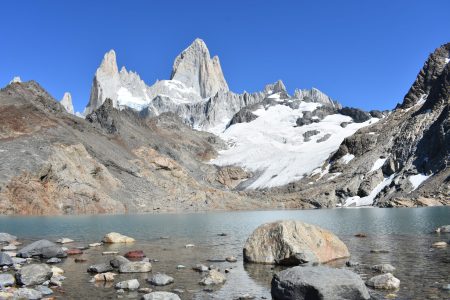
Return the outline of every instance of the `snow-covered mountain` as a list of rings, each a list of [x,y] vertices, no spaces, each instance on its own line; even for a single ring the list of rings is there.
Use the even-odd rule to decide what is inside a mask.
[[[181,117],[184,122],[196,129],[209,131],[218,135],[231,146],[212,162],[221,166],[238,166],[252,172],[254,176],[240,186],[250,188],[264,188],[283,185],[300,179],[320,166],[345,138],[360,128],[374,122],[362,112],[363,122],[358,118],[354,123],[352,117],[353,111],[344,111],[339,103],[317,89],[297,89],[291,97],[281,80],[265,86],[262,91],[250,94],[246,92],[239,94],[230,91],[217,56],[211,57],[206,44],[200,39],[196,39],[192,44],[178,55],[174,62],[170,79],[157,81],[149,87],[135,72],[128,71],[123,66],[119,72],[116,60],[116,53],[112,50],[106,53],[94,77],[89,104],[84,113],[89,114],[101,105],[107,98],[111,99],[114,107],[119,108],[129,107],[139,111],[144,116],[156,116],[166,112],[171,112]]]

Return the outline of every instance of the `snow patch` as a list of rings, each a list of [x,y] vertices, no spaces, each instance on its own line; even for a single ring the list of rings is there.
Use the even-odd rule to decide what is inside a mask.
[[[346,164],[348,164],[351,160],[355,158],[355,155],[351,154],[347,154],[349,153],[346,154],[342,157],[340,159],[341,163]]]
[[[445,64],[448,64],[450,62],[450,58],[445,58]]]
[[[408,177],[408,179],[413,186],[413,190],[412,191],[416,190],[422,183],[428,179],[431,175],[419,174],[415,175],[412,175]]]
[[[338,114],[326,116],[322,121],[303,126],[296,126],[296,121],[306,111],[313,111],[322,104],[316,103],[301,102],[298,109],[293,109],[285,105],[277,105],[259,109],[253,114],[260,116],[251,122],[235,124],[218,135],[223,139],[234,142],[234,146],[220,152],[218,157],[210,162],[220,166],[237,165],[260,175],[248,188],[253,189],[275,187],[299,180],[311,173],[314,169],[319,168],[328,158],[332,152],[336,151],[345,138],[353,134],[359,129],[378,119],[372,119],[363,123],[352,123],[343,128],[339,125],[343,122],[351,122],[351,117]],[[311,141],[303,142],[303,133],[310,130],[319,130],[322,134],[311,137]],[[327,133],[332,135],[325,141],[317,144],[317,140]]]
[[[381,168],[384,164],[387,159],[388,158],[380,158],[376,160],[373,165],[370,171],[368,172],[372,172],[377,170]]]
[[[390,177],[386,178],[379,184],[373,189],[369,195],[365,197],[361,197],[357,196],[347,198],[345,201],[344,205],[345,207],[354,206],[372,206],[375,198],[384,188],[390,184],[394,178],[396,174],[392,174]]]
[[[125,87],[121,87],[117,92],[117,103],[119,107],[123,106],[127,106],[136,110],[142,110],[146,105],[147,107],[148,103],[145,99],[138,97],[133,96],[130,91],[126,88]]]

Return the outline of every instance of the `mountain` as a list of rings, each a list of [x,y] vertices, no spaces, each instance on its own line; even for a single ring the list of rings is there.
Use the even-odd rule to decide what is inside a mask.
[[[337,205],[349,206],[372,205],[392,207],[393,206],[413,206],[450,205],[450,170],[449,166],[450,148],[450,42],[438,48],[429,57],[401,104],[386,117],[371,125],[360,129],[354,134],[344,139],[337,151],[332,154],[322,166],[303,179],[279,189],[277,192],[289,191],[297,193],[299,198],[305,201],[314,201],[316,205],[333,207]]]
[[[65,92],[63,97],[61,101],[60,102],[63,107],[64,107],[67,112],[71,114],[75,114],[73,105],[72,100],[71,94],[67,92]]]

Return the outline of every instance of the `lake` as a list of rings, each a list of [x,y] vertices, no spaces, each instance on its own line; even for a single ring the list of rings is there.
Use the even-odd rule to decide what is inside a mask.
[[[270,299],[270,281],[274,272],[282,268],[262,265],[243,264],[242,249],[246,239],[257,226],[267,222],[284,219],[292,219],[318,225],[335,233],[346,243],[352,255],[351,259],[361,265],[352,269],[366,279],[376,274],[369,269],[372,264],[389,263],[398,269],[393,274],[401,280],[400,291],[370,291],[375,299],[383,299],[388,293],[394,293],[401,299],[449,299],[449,292],[441,289],[441,285],[450,283],[450,247],[443,249],[433,249],[429,246],[436,241],[449,241],[450,235],[431,233],[436,227],[450,223],[450,207],[433,207],[429,208],[398,208],[394,209],[380,208],[302,210],[226,212],[218,212],[191,214],[70,216],[30,217],[0,217],[0,232],[7,232],[15,235],[24,243],[43,238],[55,241],[59,237],[67,237],[77,241],[67,247],[83,245],[101,240],[106,233],[114,231],[136,238],[136,243],[125,245],[114,244],[86,250],[82,257],[87,259],[87,263],[74,263],[74,257],[67,258],[57,266],[64,269],[66,278],[61,291],[55,293],[63,298],[102,298],[117,299],[115,288],[108,285],[90,283],[91,275],[85,271],[90,264],[110,261],[111,256],[102,256],[102,251],[118,251],[122,254],[130,250],[142,249],[149,258],[159,260],[153,263],[153,273],[163,272],[175,278],[175,283],[169,286],[153,288],[144,280],[152,274],[121,274],[116,277],[116,282],[133,278],[138,278],[142,287],[151,287],[155,290],[173,291],[176,287],[185,291],[179,295],[183,299],[234,299],[245,294],[253,295],[258,299]],[[213,264],[223,270],[229,267],[226,284],[205,292],[198,282],[203,276],[190,268],[199,262],[208,265]],[[239,259],[236,263],[220,262],[212,263],[206,260],[216,258],[224,258],[232,255]],[[119,297],[128,298],[139,298],[138,292],[129,292]],[[390,253],[369,253],[373,249],[386,250]],[[360,232],[367,234],[366,238],[353,237]],[[185,244],[195,244],[194,248],[185,248]],[[180,264],[187,267],[179,270],[175,267]],[[219,236],[223,232],[227,236]],[[339,268],[341,263],[335,263]]]

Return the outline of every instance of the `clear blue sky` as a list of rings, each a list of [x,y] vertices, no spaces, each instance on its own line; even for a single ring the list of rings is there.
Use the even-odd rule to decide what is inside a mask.
[[[24,0],[20,1],[2,1],[0,24],[0,86],[4,86],[17,74],[24,80],[36,80],[56,98],[60,99],[66,90],[72,93],[76,110],[82,111],[88,100],[93,75],[105,52],[112,48],[116,50],[119,65],[138,72],[149,85],[157,79],[168,79],[174,58],[197,37],[204,39],[212,54],[220,57],[225,76],[231,89],[236,92],[261,90],[265,84],[282,78],[291,93],[295,88],[317,87],[346,105],[370,109],[389,109],[401,101],[430,52],[443,43],[450,42],[450,0],[414,1],[410,0],[300,1],[233,1],[63,1]]]

